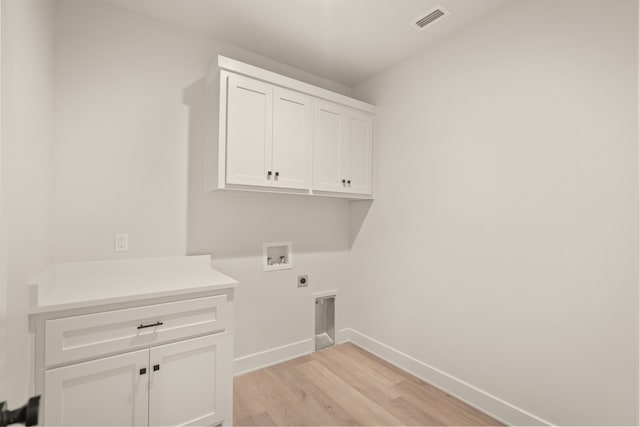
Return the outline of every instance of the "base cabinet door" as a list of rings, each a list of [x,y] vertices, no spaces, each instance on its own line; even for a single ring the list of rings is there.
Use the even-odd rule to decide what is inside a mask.
[[[230,337],[227,333],[221,333],[152,348],[150,352],[149,424],[155,426],[174,426],[231,424],[231,419],[224,419],[232,415],[232,373],[230,369],[232,360]]]
[[[149,349],[138,351],[45,371],[44,416],[44,425],[69,426],[90,426],[99,425],[122,426],[148,426],[148,375]]]

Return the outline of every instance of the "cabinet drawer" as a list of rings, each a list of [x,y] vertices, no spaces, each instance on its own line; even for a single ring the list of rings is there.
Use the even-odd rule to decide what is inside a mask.
[[[214,296],[105,312],[45,321],[45,366],[50,366],[143,347],[153,346],[160,343],[202,334],[220,332],[227,328],[229,320],[226,295]]]

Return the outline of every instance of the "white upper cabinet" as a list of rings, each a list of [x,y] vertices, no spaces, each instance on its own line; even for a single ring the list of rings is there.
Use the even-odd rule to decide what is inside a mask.
[[[368,195],[372,194],[372,117],[337,104],[320,101],[316,101],[314,111],[313,167],[314,168],[313,189],[317,191]]]
[[[347,180],[347,192],[357,194],[372,194],[372,188],[373,140],[373,125],[372,116],[352,111],[348,115],[348,122],[347,126],[348,136],[347,142],[344,147],[348,152],[348,157],[344,164],[343,172]]]
[[[227,184],[269,186],[270,182],[268,175],[272,160],[273,89],[271,85],[251,79],[231,74],[228,79],[226,138],[226,180]]]
[[[375,107],[369,104],[230,59],[219,56],[217,66],[207,77],[207,118],[208,139],[213,142],[207,158],[212,189],[250,190],[358,198],[373,198],[373,122]]]
[[[242,76],[229,75],[227,88],[226,153],[226,184],[248,186],[276,187],[286,189],[311,189],[311,153],[312,121],[311,100],[309,96]]]
[[[316,101],[314,111],[314,130],[313,153],[314,165],[313,190],[344,192],[345,188],[341,181],[346,178],[343,170],[344,156],[348,154],[345,145],[346,141],[345,128],[346,117],[343,110],[335,105]]]
[[[311,189],[311,158],[313,123],[312,119],[311,98],[306,95],[275,86],[274,92],[272,167],[274,175],[272,185],[273,187],[293,189]]]

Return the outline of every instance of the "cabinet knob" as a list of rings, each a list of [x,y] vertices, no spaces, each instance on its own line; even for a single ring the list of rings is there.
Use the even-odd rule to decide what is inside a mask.
[[[160,366],[159,364],[155,364],[153,367],[153,370],[154,372],[160,370]]]
[[[349,180],[348,179],[347,184],[351,184],[351,180]]]
[[[344,179],[342,179],[342,184],[345,184],[346,182],[346,180]]]
[[[279,172],[275,172],[275,177],[278,178],[279,176]]]
[[[147,371],[147,369],[145,368],[141,368],[139,371],[140,375],[145,375]]]
[[[268,171],[267,174],[267,179],[270,179],[272,175],[272,171]]]

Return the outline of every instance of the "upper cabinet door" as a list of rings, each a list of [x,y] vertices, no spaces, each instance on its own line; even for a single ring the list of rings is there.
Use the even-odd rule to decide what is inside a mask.
[[[346,192],[346,187],[342,180],[347,181],[344,172],[345,156],[348,151],[344,145],[347,134],[345,124],[347,118],[345,110],[338,105],[316,100],[314,104],[313,158],[313,189],[319,191]]]
[[[313,190],[365,195],[372,194],[373,123],[372,116],[340,105],[316,101],[314,111],[313,166]]]
[[[149,426],[190,426],[215,425],[222,422],[226,425],[231,425],[232,372],[229,368],[232,364],[232,345],[229,334],[221,333],[156,347],[150,349]]]
[[[356,194],[372,194],[372,132],[373,124],[371,116],[354,113],[349,114],[349,126],[348,163],[346,163],[347,167],[344,173],[347,180],[347,186],[348,192]]]
[[[272,162],[273,89],[271,85],[241,76],[231,75],[228,79],[226,134],[226,181],[229,184],[261,186],[271,186],[271,181],[269,173]]]
[[[272,187],[295,189],[311,189],[311,162],[313,119],[311,106],[312,102],[309,96],[282,88],[274,87],[273,140],[272,162],[273,176]]]
[[[148,426],[148,373],[149,349],[137,351],[60,368],[47,370],[45,376],[44,409],[44,425],[59,426],[91,426],[95,425],[124,426]]]

